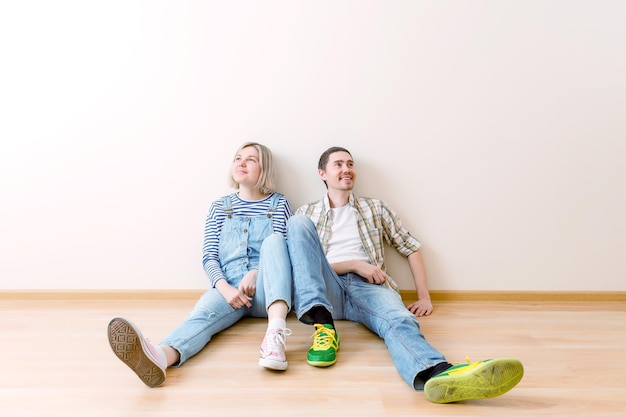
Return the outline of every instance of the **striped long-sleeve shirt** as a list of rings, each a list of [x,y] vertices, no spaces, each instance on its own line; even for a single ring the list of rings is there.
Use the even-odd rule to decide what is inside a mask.
[[[203,251],[203,267],[209,278],[212,288],[221,279],[225,279],[219,260],[219,244],[222,228],[227,215],[224,211],[222,199],[218,199],[212,203],[207,216],[205,224]],[[256,201],[247,201],[240,198],[236,192],[229,195],[233,211],[232,216],[242,216],[253,217],[262,215],[266,215],[270,207],[271,201],[273,194],[262,200]],[[292,210],[287,199],[281,195],[277,205],[277,209],[272,218],[274,232],[286,235],[286,220],[291,216]]]

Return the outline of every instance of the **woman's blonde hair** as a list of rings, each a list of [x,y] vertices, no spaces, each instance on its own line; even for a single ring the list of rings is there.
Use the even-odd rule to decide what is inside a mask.
[[[275,188],[274,173],[273,161],[272,154],[269,148],[261,144],[254,142],[246,142],[238,148],[235,154],[235,158],[241,150],[247,147],[254,147],[257,151],[259,155],[259,165],[261,169],[260,175],[255,187],[264,194],[269,194],[273,192]],[[240,185],[233,179],[231,171],[230,179],[230,183],[233,188],[238,189]]]

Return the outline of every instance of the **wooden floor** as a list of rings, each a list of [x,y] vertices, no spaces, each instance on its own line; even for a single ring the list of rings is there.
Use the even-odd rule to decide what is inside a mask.
[[[75,416],[85,417],[156,416],[458,416],[626,416],[626,303],[482,302],[438,302],[432,316],[420,320],[423,331],[432,344],[454,362],[504,356],[517,357],[525,365],[525,376],[518,386],[508,393],[495,399],[440,405],[429,403],[422,393],[413,391],[399,376],[392,363],[383,342],[359,324],[343,321],[336,323],[342,342],[337,365],[324,369],[308,366],[304,359],[310,343],[311,329],[290,316],[288,323],[294,334],[288,338],[289,369],[282,373],[258,368],[258,350],[266,325],[263,319],[246,319],[217,336],[202,352],[178,369],[170,369],[164,386],[154,389],[147,388],[112,352],[107,342],[106,328],[111,316],[123,315],[137,323],[148,337],[157,341],[184,319],[194,301],[99,301],[1,300],[0,305],[1,354],[4,360],[0,382],[0,415],[10,417]]]

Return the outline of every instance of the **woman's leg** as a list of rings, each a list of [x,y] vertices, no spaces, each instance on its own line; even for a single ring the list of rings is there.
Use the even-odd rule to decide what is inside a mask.
[[[211,288],[202,296],[184,322],[175,329],[160,342],[160,346],[167,346],[164,350],[168,359],[168,366],[179,366],[196,354],[209,342],[214,335],[238,322],[246,312],[246,308],[233,309],[223,297],[216,288]],[[174,349],[177,354],[170,351]]]
[[[273,233],[264,240],[260,250],[259,267],[259,271],[257,277],[257,291],[251,313],[252,316],[257,317],[280,318],[285,319],[291,307],[293,289],[291,264],[285,238],[280,233]]]
[[[158,346],[145,338],[138,326],[129,320],[122,317],[116,317],[111,320],[108,326],[108,335],[109,343],[116,356],[132,370],[148,387],[156,387],[164,383],[166,378],[166,367],[171,366],[179,366],[203,348],[209,341],[213,335],[237,322],[246,313],[244,308],[234,310],[216,289],[212,288],[203,295],[185,321],[173,331]]]
[[[286,326],[286,318],[292,302],[292,288],[291,265],[285,239],[281,234],[273,233],[264,240],[260,250],[259,269],[257,277],[257,291],[252,309],[252,316],[268,316],[268,327],[261,346],[259,365],[273,370],[285,370],[288,365],[285,352],[286,348],[285,337],[292,333]]]

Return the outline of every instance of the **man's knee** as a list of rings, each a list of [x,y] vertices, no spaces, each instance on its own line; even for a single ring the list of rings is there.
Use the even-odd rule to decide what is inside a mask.
[[[315,226],[310,218],[304,215],[294,215],[289,218],[287,222],[287,229],[288,233],[291,231],[299,231],[304,230],[311,229],[315,230]]]

